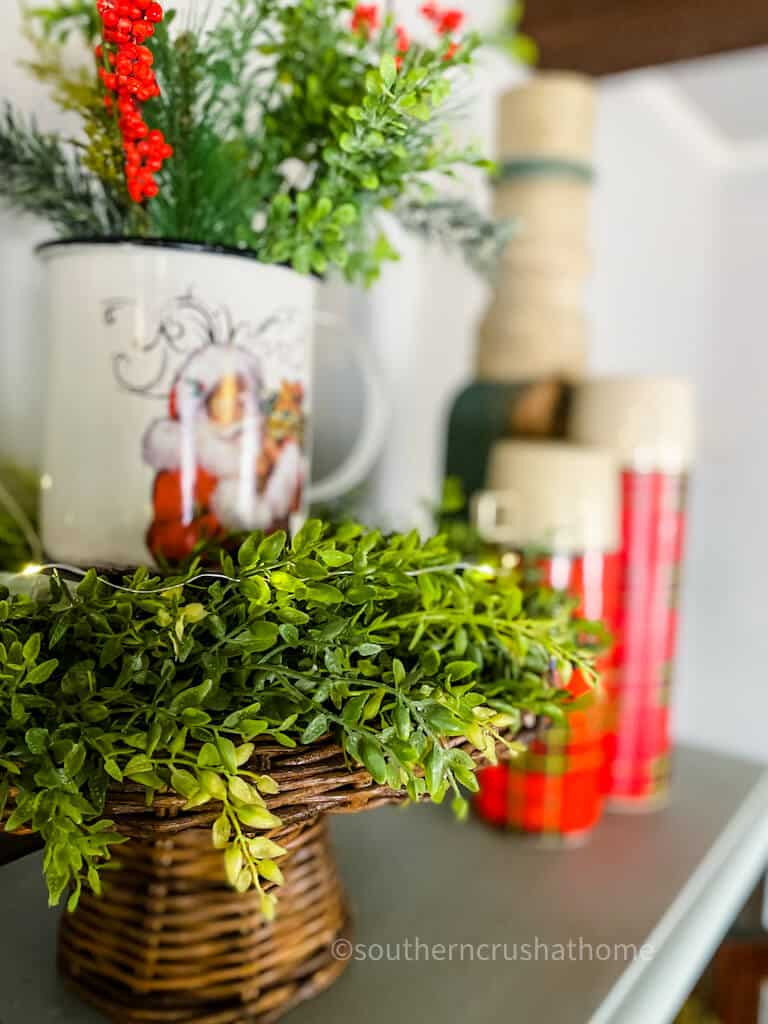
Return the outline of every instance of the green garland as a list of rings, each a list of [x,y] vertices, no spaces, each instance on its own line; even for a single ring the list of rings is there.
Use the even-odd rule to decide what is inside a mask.
[[[117,590],[92,570],[76,588],[53,576],[47,601],[3,591],[0,610],[0,805],[9,801],[8,831],[29,827],[46,841],[44,868],[52,904],[71,886],[70,907],[76,906],[83,883],[98,891],[100,873],[121,837],[104,813],[107,788],[127,780],[144,788],[149,804],[159,791],[174,790],[192,807],[212,802],[221,807],[211,839],[224,853],[228,879],[240,891],[280,877],[279,848],[262,834],[280,823],[266,808],[264,796],[275,792],[275,782],[248,769],[254,739],[265,737],[286,747],[311,743],[330,733],[353,763],[364,765],[376,780],[417,799],[426,795],[438,802],[451,793],[458,814],[466,809],[463,791],[476,789],[473,760],[464,752],[444,746],[449,737],[464,736],[491,760],[501,732],[517,729],[524,711],[558,717],[565,694],[553,683],[555,668],[563,685],[575,667],[591,674],[590,626],[574,621],[571,604],[549,591],[525,596],[514,577],[457,568],[458,557],[441,536],[422,542],[416,533],[387,537],[351,523],[332,528],[311,519],[288,544],[284,534],[250,536],[239,549],[237,567],[227,554],[221,558],[221,579],[198,579],[200,565],[161,581],[142,568],[122,583],[136,593]],[[262,891],[263,913],[274,913],[274,897]]]

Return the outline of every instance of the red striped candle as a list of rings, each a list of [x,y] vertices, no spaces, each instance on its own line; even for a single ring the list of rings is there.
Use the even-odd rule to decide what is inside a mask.
[[[669,698],[678,632],[677,598],[686,524],[686,482],[693,449],[693,421],[691,389],[685,380],[672,378],[604,379],[585,382],[575,396],[570,431],[575,440],[612,444],[622,464],[622,511],[619,602],[617,625],[616,676],[607,687],[604,747],[606,758],[606,793],[614,809],[652,809],[664,803],[669,793],[671,752]]]
[[[669,694],[677,639],[677,594],[685,528],[685,476],[625,471],[622,475],[623,500],[621,570],[622,593],[617,634],[620,639],[618,648],[619,670],[616,684],[608,694],[605,733],[605,749],[608,768],[607,791],[613,805],[624,803],[652,804],[664,800],[670,784]]]

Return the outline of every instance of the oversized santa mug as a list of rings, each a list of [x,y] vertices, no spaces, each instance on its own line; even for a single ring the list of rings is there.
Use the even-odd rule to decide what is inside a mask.
[[[202,541],[245,529],[293,529],[304,519],[309,501],[330,501],[359,484],[377,456],[385,433],[384,401],[377,378],[357,348],[366,394],[366,420],[350,457],[329,477],[311,487],[308,443],[311,418],[316,280],[287,268],[262,264],[247,254],[153,241],[48,243],[40,248],[47,270],[49,313],[49,377],[42,485],[42,540],[48,558],[81,565],[124,566],[184,558]]]

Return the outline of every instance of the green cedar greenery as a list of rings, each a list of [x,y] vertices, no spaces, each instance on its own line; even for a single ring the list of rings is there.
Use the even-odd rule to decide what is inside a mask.
[[[73,72],[64,57],[65,43],[76,33],[92,51],[99,30],[92,0],[59,0],[51,5],[28,9],[28,34],[38,50],[29,70],[52,87],[56,102],[82,120],[83,135],[73,141],[42,132],[8,108],[0,124],[0,193],[19,209],[48,218],[61,235],[146,236],[246,248],[265,262],[289,263],[301,272],[324,273],[337,266],[352,280],[372,281],[383,261],[397,257],[377,223],[379,211],[403,209],[408,222],[422,206],[421,223],[429,211],[435,176],[452,175],[460,165],[487,166],[473,148],[454,148],[443,115],[454,78],[470,63],[479,40],[470,34],[449,58],[450,38],[435,36],[428,45],[413,43],[398,69],[395,25],[390,17],[372,36],[351,30],[353,0],[303,0],[284,4],[268,0],[228,0],[216,22],[168,11],[151,42],[161,96],[145,104],[149,126],[162,130],[175,152],[158,177],[160,195],[144,205],[133,204],[126,193],[117,125],[104,107],[95,58]],[[466,251],[481,216],[468,207],[455,207],[448,231],[456,230]],[[496,228],[484,222],[479,241],[486,243]]]
[[[0,571],[18,571],[32,561],[39,561],[41,554],[40,542],[37,533],[38,484],[36,475],[9,464],[0,464]]]
[[[488,278],[493,277],[504,249],[514,233],[514,225],[510,223],[489,221],[475,208],[463,200],[455,198],[436,198],[432,201],[411,203],[404,201],[397,206],[398,219],[406,229],[431,242],[441,244],[445,247],[457,247],[470,267],[479,274]]]
[[[117,591],[92,571],[75,587],[53,575],[46,600],[5,590],[0,593],[0,804],[7,805],[9,832],[24,826],[42,835],[46,846],[44,866],[52,904],[71,886],[70,908],[76,905],[83,883],[99,891],[99,876],[120,836],[104,813],[107,788],[127,780],[144,788],[149,803],[158,791],[175,790],[193,807],[212,802],[220,808],[211,839],[224,853],[228,878],[240,890],[279,878],[279,849],[264,835],[279,822],[263,805],[276,784],[247,767],[254,742],[264,738],[287,747],[314,742],[328,733],[341,744],[351,763],[364,765],[375,779],[413,798],[451,796],[458,814],[466,808],[463,791],[476,789],[473,760],[464,751],[445,748],[448,737],[464,736],[491,760],[500,734],[518,729],[523,712],[560,717],[564,684],[575,667],[590,675],[592,625],[574,621],[572,604],[549,591],[525,595],[514,576],[457,568],[460,557],[441,536],[422,542],[416,533],[385,537],[351,522],[335,527],[310,519],[289,544],[284,533],[249,536],[238,550],[237,566],[228,554],[221,557],[222,579],[193,580],[201,568],[195,562],[182,574],[158,580],[143,568],[122,583],[140,593]],[[273,896],[262,892],[264,914],[274,912]]]

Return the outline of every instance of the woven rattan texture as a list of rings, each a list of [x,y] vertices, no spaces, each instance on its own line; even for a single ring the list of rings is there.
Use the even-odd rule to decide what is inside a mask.
[[[365,769],[349,764],[340,748],[330,740],[308,746],[291,749],[265,743],[258,747],[248,766],[275,779],[281,790],[266,801],[283,825],[269,834],[289,851],[281,861],[286,883],[280,888],[277,918],[270,924],[260,914],[257,894],[237,894],[225,883],[222,854],[212,848],[210,827],[220,811],[216,804],[184,811],[184,799],[172,793],[158,794],[151,807],[146,806],[144,789],[126,784],[109,792],[106,811],[130,841],[117,850],[121,868],[109,874],[102,898],[84,892],[76,913],[62,915],[58,961],[63,975],[82,997],[118,1024],[267,1024],[331,984],[347,964],[332,957],[332,941],[347,931],[348,919],[326,827],[326,813],[352,813],[403,799],[401,794],[376,784]]]

